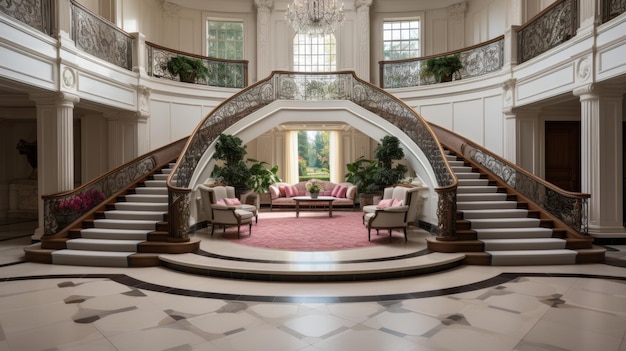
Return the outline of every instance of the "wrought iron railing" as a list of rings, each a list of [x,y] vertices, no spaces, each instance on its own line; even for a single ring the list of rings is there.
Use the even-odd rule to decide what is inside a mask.
[[[625,12],[626,12],[626,0],[602,0],[602,22],[605,23]]]
[[[471,47],[442,54],[410,59],[390,61],[379,61],[380,77],[380,86],[386,89],[393,88],[399,88],[432,84],[436,83],[433,77],[425,77],[422,73],[424,64],[429,58],[441,57],[455,54],[459,54],[463,68],[455,75],[455,79],[469,78],[479,76],[500,70],[504,63],[504,35],[491,40]]]
[[[578,233],[588,234],[588,204],[589,194],[567,192],[544,180],[531,174],[517,166],[491,153],[467,139],[443,128],[431,124],[431,127],[441,142],[455,151],[484,168],[526,198],[545,210]]]
[[[518,63],[522,63],[535,57],[565,42],[576,35],[578,27],[578,0],[559,0],[534,17],[524,25],[517,29],[518,51]]]
[[[105,19],[93,13],[78,3],[73,0],[70,2],[71,14],[71,35],[77,48],[89,54],[128,70],[132,70],[132,55],[133,37]]]
[[[192,135],[186,147],[168,181],[170,197],[175,203],[170,203],[169,218],[179,218],[177,226],[169,229],[179,238],[184,238],[188,230],[189,208],[191,179],[203,156],[215,139],[227,128],[252,113],[277,100],[349,100],[394,124],[413,140],[425,154],[433,169],[439,185],[450,188],[445,192],[451,196],[440,196],[440,199],[455,198],[456,190],[456,180],[444,158],[442,150],[428,125],[416,112],[401,101],[385,91],[359,79],[351,72],[325,73],[308,73],[274,72],[270,77],[253,85],[237,94],[214,109],[199,125]],[[454,222],[450,220],[440,221],[441,235],[454,235]],[[455,210],[446,214],[454,216]]]
[[[146,70],[148,75],[169,80],[180,81],[179,76],[172,74],[167,68],[167,63],[172,57],[179,56],[183,56],[200,59],[208,69],[208,76],[205,78],[197,79],[195,83],[218,87],[235,88],[245,88],[248,84],[248,60],[230,60],[206,57],[178,51],[166,48],[150,42],[146,42],[147,55]]]
[[[179,155],[187,139],[183,139],[153,151],[141,157],[131,161],[105,174],[100,177],[73,190],[61,193],[46,195],[42,196],[44,212],[44,235],[52,235],[58,233],[73,222],[84,216],[90,212],[105,199],[115,197],[118,193],[148,174],[165,165]],[[95,203],[96,198],[101,200]]]
[[[23,0],[21,1],[0,1],[0,12],[5,14],[42,32],[48,35],[52,35],[52,26],[53,22],[52,15],[52,8],[53,0]]]

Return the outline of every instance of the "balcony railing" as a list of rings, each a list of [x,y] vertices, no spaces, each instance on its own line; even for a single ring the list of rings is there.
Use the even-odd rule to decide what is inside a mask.
[[[603,0],[602,4],[603,8],[602,10],[603,14],[602,18],[602,22],[605,23],[625,12],[626,12],[626,0]]]
[[[455,75],[455,79],[469,78],[479,76],[500,70],[504,62],[504,35],[489,41],[467,48],[438,55],[402,60],[388,61],[379,61],[381,88],[399,88],[426,85],[436,83],[432,77],[428,78],[423,77],[422,71],[425,61],[431,58],[446,56],[455,54],[459,54],[463,68]]]
[[[182,55],[188,57],[201,59],[209,72],[208,77],[204,79],[197,79],[195,84],[200,84],[219,87],[232,88],[245,88],[248,84],[248,60],[230,60],[206,57],[178,51],[160,46],[152,43],[146,42],[147,56],[146,71],[150,76],[177,81],[180,81],[179,77],[172,74],[168,71],[167,66],[168,61],[173,57]]]
[[[52,35],[52,12],[53,14],[52,8],[53,0],[23,0],[21,1],[0,1],[0,12],[5,14],[44,33],[48,35]]]
[[[559,45],[575,36],[578,28],[578,5],[577,0],[560,0],[551,5],[517,30],[518,44],[518,62],[522,63],[535,57]]]
[[[132,70],[132,53],[133,37],[105,19],[92,13],[81,5],[71,0],[71,35],[77,48],[89,54],[128,70]]]

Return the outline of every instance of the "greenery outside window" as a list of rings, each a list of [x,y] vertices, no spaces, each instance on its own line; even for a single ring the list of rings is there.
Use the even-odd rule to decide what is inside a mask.
[[[208,19],[207,22],[207,31],[206,35],[207,39],[207,56],[217,58],[237,60],[242,60],[244,55],[243,51],[244,45],[244,40],[243,23],[239,21],[221,21]]]
[[[326,72],[335,71],[337,66],[336,59],[336,49],[335,36],[332,34],[322,34],[318,35],[314,34],[297,34],[294,39],[293,48],[293,70],[301,72]]]
[[[383,22],[383,60],[398,60],[417,57],[421,56],[420,49],[420,19],[408,19],[406,20],[389,20]]]

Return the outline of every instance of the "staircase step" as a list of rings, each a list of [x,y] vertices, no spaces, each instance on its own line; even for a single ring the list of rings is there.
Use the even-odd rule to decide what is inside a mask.
[[[164,203],[136,202],[117,202],[114,206],[116,210],[129,211],[155,211],[164,212],[164,213],[168,211],[168,204]]]
[[[98,219],[93,221],[95,229],[96,228],[126,229],[141,230],[139,229],[150,230],[155,230],[158,221],[150,220],[129,220],[107,219]]]
[[[541,221],[535,218],[490,218],[486,219],[471,219],[471,229],[475,230],[479,229],[490,228],[535,228],[539,226]]]
[[[166,180],[146,180],[144,183],[146,187],[166,187]]]
[[[160,174],[158,173],[153,175],[154,180],[167,180],[169,176],[169,174]]]
[[[465,162],[462,160],[457,160],[455,156],[453,160],[449,159],[448,160],[449,165],[452,167],[461,167],[465,166]]]
[[[477,179],[481,178],[481,174],[476,172],[469,172],[467,173],[455,173],[455,175],[459,180],[462,179]]]
[[[472,173],[472,167],[470,166],[451,166],[451,168],[455,174],[458,173]]]
[[[480,209],[484,210],[489,209],[515,209],[519,206],[516,202],[512,201],[465,201],[461,202],[457,201],[457,210],[463,211],[466,210],[475,210]]]
[[[572,264],[576,264],[576,251],[562,249],[560,250],[521,250],[499,251],[487,251],[487,253],[491,255],[491,264],[495,266],[516,265],[551,265]]]
[[[119,229],[93,228],[89,228],[80,230],[80,234],[82,238],[95,239],[102,239],[125,240],[147,240],[149,233],[153,231],[149,230],[141,230]]]
[[[474,229],[477,235],[477,239],[481,240],[486,239],[506,239],[529,238],[552,238],[552,229],[537,227],[539,228],[494,228],[478,229]]]
[[[460,183],[457,189],[457,194],[471,194],[475,193],[479,194],[486,193],[494,193],[498,192],[498,187],[495,186],[481,185],[476,186],[460,185]]]
[[[161,203],[168,203],[168,195],[159,195],[139,194],[127,194],[129,195],[125,195],[126,201],[131,202],[140,202]]]
[[[459,188],[461,187],[482,186],[486,186],[489,184],[489,180],[485,178],[469,178],[465,179],[463,178],[459,178],[458,181]]]
[[[138,187],[134,189],[136,194],[145,195],[167,195],[169,190],[165,187]]]
[[[71,250],[96,251],[130,252],[131,251],[136,252],[139,243],[143,242],[143,240],[124,240],[102,239],[94,239],[80,238],[78,239],[71,239],[66,242],[67,248]]]
[[[508,194],[504,193],[496,193],[472,194],[468,194],[458,193],[457,196],[457,202],[480,201],[506,201]]]
[[[138,211],[116,210],[106,211],[105,213],[106,219],[136,220],[140,220],[163,221],[165,212],[160,211]]]
[[[561,239],[553,238],[530,238],[526,239],[487,239],[481,240],[485,245],[485,251],[504,251],[527,250],[542,250],[565,249],[566,241]]]
[[[499,218],[525,218],[529,216],[529,211],[524,209],[491,209],[487,210],[462,210],[463,219],[469,220],[476,219]]]
[[[128,258],[136,252],[119,252],[97,251],[73,250],[60,250],[52,252],[52,263],[55,264],[71,265],[90,266],[113,267],[129,267]]]

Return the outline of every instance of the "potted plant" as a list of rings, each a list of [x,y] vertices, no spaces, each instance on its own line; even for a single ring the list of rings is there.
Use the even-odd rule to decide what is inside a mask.
[[[181,82],[194,82],[198,79],[203,79],[207,78],[209,74],[209,70],[202,60],[198,58],[194,58],[186,56],[179,55],[171,58],[167,63],[167,70],[173,75],[178,75]]]
[[[376,160],[366,159],[363,155],[353,162],[346,165],[347,169],[347,173],[345,175],[345,181],[353,184],[357,187],[357,191],[359,195],[359,202],[361,206],[373,203],[373,196],[379,191],[374,177],[379,168],[379,164]]]
[[[317,198],[319,194],[319,192],[323,190],[323,185],[320,181],[312,179],[305,184],[307,191],[309,191],[310,195],[313,199]]]
[[[373,178],[380,190],[398,183],[402,179],[403,179],[408,170],[406,166],[402,164],[393,165],[393,161],[404,159],[404,153],[400,145],[399,139],[395,136],[387,135],[381,139],[381,142],[375,150],[375,156],[379,163],[379,167],[375,172]]]
[[[422,69],[421,74],[422,78],[433,77],[437,83],[451,81],[454,74],[461,70],[463,66],[461,61],[460,54],[453,54],[455,55],[450,55],[430,58],[426,60]]]
[[[224,134],[220,134],[215,146],[215,153],[214,158],[223,161],[223,166],[215,165],[211,175],[217,181],[224,184],[235,187],[236,193],[239,194],[249,189],[247,184],[251,177],[251,173],[244,161],[244,157],[247,152],[246,147],[242,144],[242,140],[236,136]]]
[[[268,162],[258,161],[254,159],[249,159],[246,161],[254,163],[249,167],[250,175],[247,184],[249,188],[257,194],[267,193],[271,184],[282,181],[277,175],[278,170],[278,166],[276,164],[271,168],[265,168],[270,164],[266,163]]]

